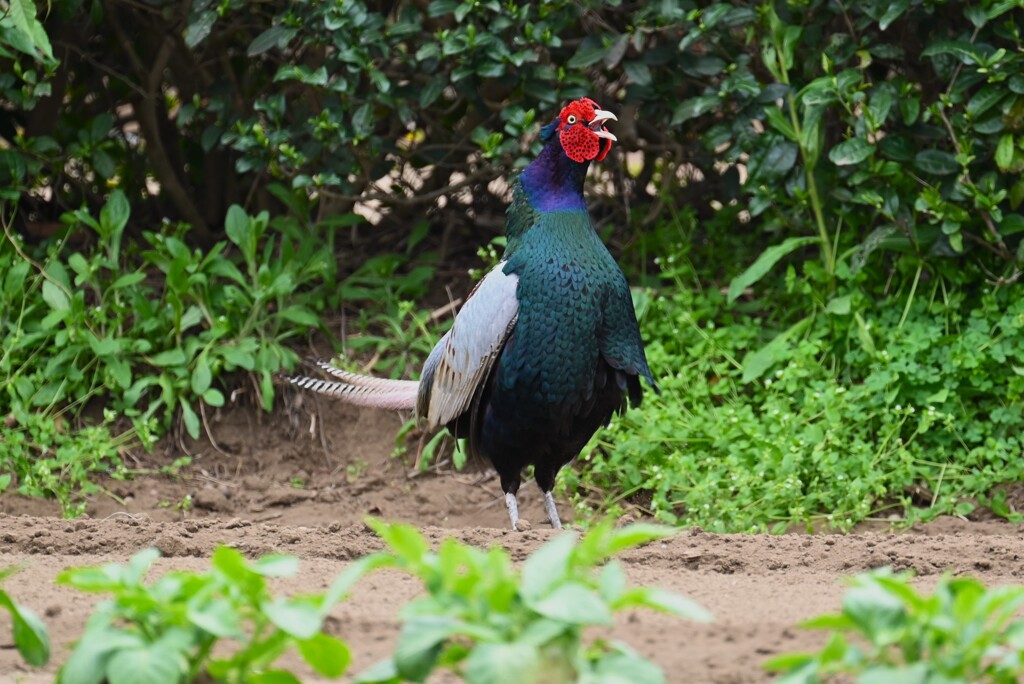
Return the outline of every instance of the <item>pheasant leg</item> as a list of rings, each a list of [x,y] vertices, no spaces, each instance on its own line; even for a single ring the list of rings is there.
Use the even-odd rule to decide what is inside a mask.
[[[513,531],[519,531],[519,523],[518,504],[515,494],[511,492],[506,492],[505,495],[506,505],[512,528]]]
[[[559,529],[562,527],[553,496],[549,490],[544,493],[544,507],[549,519],[552,528]]]

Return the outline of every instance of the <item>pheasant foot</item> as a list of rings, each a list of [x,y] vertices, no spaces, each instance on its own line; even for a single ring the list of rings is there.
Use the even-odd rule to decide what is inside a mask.
[[[520,527],[520,521],[518,511],[518,503],[515,494],[506,491],[505,495],[506,505],[511,525],[513,531],[522,531]]]
[[[552,494],[549,490],[544,493],[544,507],[551,525],[553,529],[561,529],[562,525],[558,514],[556,505]]]

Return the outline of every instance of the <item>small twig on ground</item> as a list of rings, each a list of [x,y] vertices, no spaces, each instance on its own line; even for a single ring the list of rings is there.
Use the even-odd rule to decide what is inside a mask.
[[[199,403],[201,420],[205,431],[212,447],[218,452],[223,455],[228,456],[228,454],[220,448],[214,436],[206,415],[205,406],[205,402],[200,399]]]

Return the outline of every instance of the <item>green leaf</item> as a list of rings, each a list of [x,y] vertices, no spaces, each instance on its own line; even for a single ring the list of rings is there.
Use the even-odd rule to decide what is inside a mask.
[[[91,332],[87,332],[86,335],[93,353],[99,357],[111,356],[122,352],[124,346],[121,339],[105,337],[101,339],[95,337]]]
[[[51,648],[49,636],[46,626],[42,621],[31,609],[17,604],[0,589],[0,603],[5,604],[11,614],[14,640],[16,648],[24,660],[31,665],[39,667],[44,665],[48,662]]]
[[[868,105],[868,110],[871,114],[872,118],[878,127],[884,124],[891,110],[895,100],[892,87],[885,84],[873,89]]]
[[[355,584],[364,576],[373,570],[394,565],[395,560],[390,554],[380,553],[375,553],[360,558],[345,569],[332,584],[324,595],[321,601],[321,610],[324,614],[344,598]]]
[[[930,668],[928,662],[917,662],[903,666],[877,665],[865,669],[856,679],[856,684],[925,684],[930,681],[939,681],[939,677],[933,680],[929,678]],[[964,682],[968,680],[956,678],[958,679],[945,679],[941,681],[951,682]]]
[[[241,206],[234,204],[229,207],[225,220],[225,232],[229,239],[242,250],[243,255],[247,261],[251,259],[255,251],[255,242],[250,218]]]
[[[887,9],[879,20],[879,28],[884,31],[910,7],[910,0],[891,0],[887,4]]]
[[[588,625],[611,625],[611,611],[608,605],[591,589],[577,582],[567,582],[558,586],[538,600],[527,603],[534,611],[548,618],[571,624]]]
[[[843,613],[851,619],[870,642],[878,647],[895,643],[901,638],[903,629],[906,625],[908,618],[906,610],[901,600],[876,583],[872,582],[864,586],[855,587],[847,591],[843,600]]]
[[[658,588],[650,588],[644,587],[629,590],[612,606],[617,609],[621,607],[645,607],[699,622],[711,622],[714,618],[706,609],[691,599],[679,594]]]
[[[397,667],[392,659],[387,659],[378,662],[358,675],[354,680],[354,684],[401,684],[402,681],[398,672]]]
[[[368,522],[373,529],[391,548],[399,557],[415,565],[419,565],[424,557],[429,551],[429,546],[420,532],[410,525],[397,523],[390,524],[370,519]]]
[[[444,15],[453,13],[460,3],[456,0],[435,0],[428,6],[428,15],[431,17],[439,17]]]
[[[70,299],[65,291],[55,283],[48,279],[45,279],[42,285],[42,295],[44,300],[50,307],[52,311],[64,312],[70,310]]]
[[[522,643],[491,644],[480,644],[473,648],[464,664],[464,675],[466,684],[521,684],[541,681],[541,655],[536,647]],[[559,677],[547,681],[562,681]]]
[[[118,189],[113,191],[100,212],[100,224],[106,237],[110,237],[121,233],[125,227],[130,216],[130,206],[128,200],[123,191]]]
[[[638,547],[644,544],[678,535],[678,529],[656,524],[644,523],[634,523],[613,530],[606,549],[607,555],[614,555],[626,550]]]
[[[0,16],[0,27],[7,23],[18,34],[23,37],[25,41],[10,40],[10,44],[35,58],[41,55],[49,62],[55,61],[52,51],[52,47],[47,34],[43,26],[36,17],[36,8],[32,0],[9,0],[6,9]]]
[[[110,658],[106,667],[107,681],[111,684],[177,684],[188,671],[187,664],[181,654],[154,644],[139,648],[118,650]]]
[[[935,175],[947,175],[955,173],[960,170],[960,166],[954,155],[947,152],[935,149],[929,149],[919,152],[915,157],[914,164],[920,170],[927,173]]]
[[[162,351],[148,358],[149,364],[159,367],[179,367],[187,365],[187,359],[183,350],[179,348]]]
[[[114,652],[121,650],[127,651],[146,648],[146,645],[138,635],[128,633],[103,625],[93,625],[90,620],[90,625],[76,645],[68,659],[62,667],[58,679],[58,684],[99,684],[103,682],[110,684],[107,678],[107,665]],[[177,679],[172,681],[180,681],[180,674]]]
[[[286,670],[268,670],[248,675],[245,680],[246,684],[302,684],[301,680],[291,672]]]
[[[594,666],[594,677],[585,677],[580,679],[580,684],[664,684],[666,680],[664,674],[657,665],[637,654],[630,651],[618,651],[603,654]]]
[[[679,104],[674,110],[670,125],[674,126],[685,122],[691,119],[696,118],[714,109],[719,105],[720,101],[717,95],[705,95],[686,100]]]
[[[835,315],[848,315],[851,310],[852,295],[847,294],[842,296],[835,297],[830,300],[826,306],[826,312]]]
[[[642,86],[648,86],[652,81],[652,74],[649,67],[642,61],[636,60],[632,60],[623,63],[623,68],[630,82]]]
[[[134,272],[125,274],[117,278],[111,285],[111,289],[124,289],[132,287],[140,283],[146,279],[146,274],[141,272]]]
[[[566,577],[571,557],[576,544],[576,536],[571,533],[563,533],[545,544],[531,554],[523,564],[521,576],[521,591],[527,600],[539,598]]]
[[[960,62],[969,65],[975,64],[976,60],[974,56],[975,46],[968,41],[960,40],[939,40],[931,43],[926,49],[922,51],[922,57],[932,57],[942,55],[952,55],[958,58]]]
[[[838,166],[845,166],[860,163],[869,157],[875,151],[875,145],[862,138],[853,138],[837,145],[829,151],[829,159]]]
[[[794,652],[790,652],[774,657],[764,662],[763,666],[766,670],[774,672],[789,671],[803,666],[814,661],[814,656],[808,653]]]
[[[1004,171],[1008,170],[1012,162],[1014,154],[1014,137],[1012,133],[1007,133],[1002,136],[998,142],[994,157],[997,165],[1000,169]]]
[[[606,601],[613,605],[624,594],[627,584],[627,579],[621,563],[616,559],[612,559],[605,565],[600,574],[599,579],[599,591],[602,598]]]
[[[439,74],[428,80],[426,84],[420,92],[419,97],[420,107],[425,109],[434,103],[442,93],[447,83],[447,78],[443,75]]]
[[[795,130],[792,125],[789,119],[778,106],[770,106],[765,109],[766,119],[770,126],[783,135],[792,142],[798,142],[799,140]]]
[[[186,617],[194,626],[214,636],[221,638],[239,637],[243,635],[241,628],[241,619],[234,607],[227,601],[215,600],[213,601],[205,601],[199,605],[188,605],[186,612]]]
[[[964,16],[977,28],[982,28],[988,22],[988,16],[985,7],[980,4],[978,5],[969,6],[964,8]]]
[[[789,339],[799,334],[810,324],[810,316],[795,324],[790,328],[778,335],[761,348],[747,353],[742,360],[743,371],[742,382],[747,383],[757,380],[770,368],[777,363],[789,357],[790,353]]]
[[[262,604],[261,610],[272,623],[284,632],[298,639],[310,639],[320,631],[322,624],[321,615],[316,606],[309,603],[283,599],[276,599],[271,602]]]
[[[596,63],[604,58],[609,48],[602,45],[595,47],[588,45],[588,41],[584,41],[574,55],[570,58],[566,64],[567,68],[572,69],[580,69]]]
[[[252,43],[248,46],[247,53],[249,57],[257,56],[275,47],[284,47],[297,33],[297,29],[282,25],[276,25],[264,31],[252,41]]]
[[[312,328],[316,327],[320,325],[320,320],[318,316],[304,306],[292,305],[281,310],[278,314],[279,317],[295,324]]]
[[[433,670],[445,642],[458,631],[459,623],[451,618],[439,616],[418,616],[409,620],[403,625],[394,653],[394,662],[398,673],[406,679],[418,682],[423,681]]]
[[[779,260],[798,249],[819,241],[816,237],[792,237],[787,239],[780,244],[770,247],[763,252],[752,265],[730,282],[727,299],[729,303],[733,302],[749,287],[764,277]]]
[[[900,98],[899,103],[900,111],[903,118],[903,123],[908,126],[912,125],[916,122],[920,112],[920,98],[913,96]]]
[[[320,675],[333,678],[340,677],[346,670],[351,660],[351,651],[345,643],[334,637],[323,633],[315,635],[309,639],[298,641],[297,647],[304,660]]]
[[[202,399],[207,405],[215,407],[222,407],[225,403],[225,399],[223,393],[215,388],[211,387],[201,394]]]
[[[192,372],[190,382],[192,391],[197,395],[202,395],[210,387],[212,380],[212,373],[205,353],[198,355],[195,367]]]
[[[201,12],[197,18],[187,26],[184,35],[184,39],[186,44],[190,49],[194,48],[209,36],[213,27],[218,17],[218,13],[214,10],[208,9]]]
[[[966,106],[966,112],[976,119],[980,117],[986,112],[1001,101],[1007,94],[1007,90],[1004,84],[999,83],[997,84],[989,84],[981,88],[968,102]]]
[[[265,577],[289,577],[293,576],[298,572],[299,566],[299,559],[293,556],[287,555],[275,554],[262,557],[252,563],[250,567],[252,571]]]
[[[771,183],[783,177],[795,165],[798,154],[798,146],[778,136],[770,136],[775,139],[760,145],[752,155],[748,165],[749,173],[749,182],[758,184]]]
[[[373,111],[372,107],[369,103],[365,103],[356,110],[352,117],[352,123],[357,135],[364,136],[368,135],[373,124]]]
[[[199,439],[200,433],[200,419],[190,404],[189,400],[184,396],[179,396],[179,404],[187,432],[194,439]]]

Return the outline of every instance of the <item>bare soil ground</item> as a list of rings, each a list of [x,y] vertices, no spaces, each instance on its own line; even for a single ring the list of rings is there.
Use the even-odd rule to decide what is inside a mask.
[[[366,515],[415,523],[435,542],[449,535],[480,546],[503,545],[519,561],[555,534],[542,523],[541,501],[532,484],[522,489],[522,516],[538,524],[525,533],[510,533],[497,481],[483,472],[456,473],[446,466],[416,476],[406,459],[392,457],[400,417],[341,405],[309,399],[286,417],[236,410],[214,417],[210,425],[219,450],[208,442],[167,448],[142,457],[139,467],[153,471],[129,482],[106,483],[120,501],[101,495],[91,502],[88,518],[65,522],[54,504],[11,495],[0,497],[0,567],[19,565],[27,569],[4,581],[4,589],[43,616],[51,631],[55,655],[50,666],[39,672],[23,665],[12,647],[8,617],[0,611],[0,682],[50,682],[98,598],[55,586],[54,577],[66,567],[125,561],[139,549],[154,545],[164,553],[156,569],[206,569],[206,556],[219,544],[230,544],[253,557],[270,552],[292,553],[302,559],[301,573],[275,586],[283,594],[324,589],[352,560],[381,546],[362,521]],[[760,664],[779,652],[817,648],[824,637],[795,627],[802,619],[839,607],[845,576],[882,565],[914,570],[927,588],[942,571],[974,575],[991,585],[1021,583],[1024,570],[1024,529],[1004,523],[943,519],[900,535],[881,531],[847,535],[713,535],[692,529],[671,540],[632,551],[624,557],[631,582],[683,592],[709,609],[717,620],[703,626],[644,611],[621,616],[612,633],[661,665],[671,682],[711,682],[729,684],[772,681]],[[398,636],[397,609],[417,593],[417,583],[398,573],[383,572],[364,579],[351,598],[335,609],[326,628],[349,642],[356,657],[351,672],[355,674],[389,652]],[[194,464],[175,478],[158,471],[183,453],[189,448]],[[323,438],[309,434],[313,414],[325,426]],[[291,660],[308,682],[317,680]],[[191,495],[191,509],[180,510],[186,495]]]

